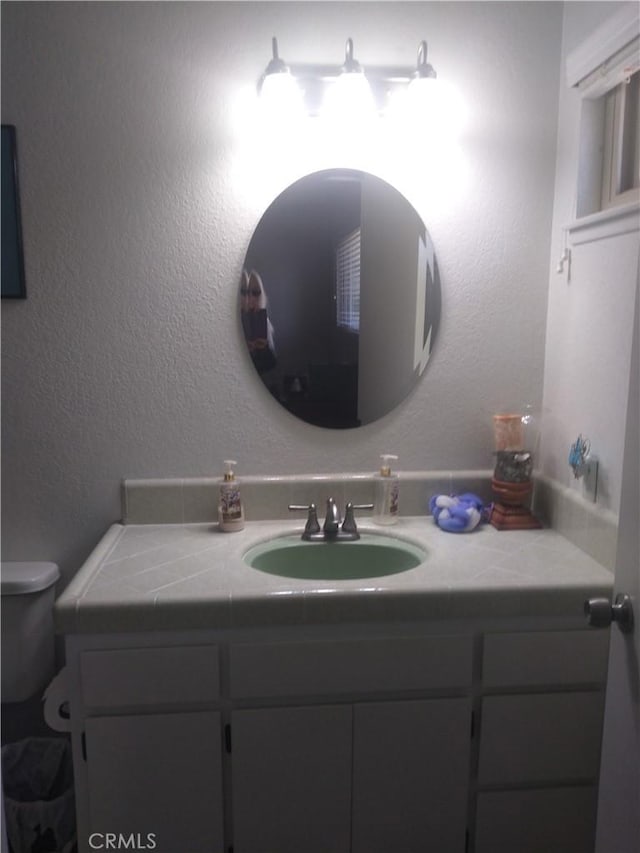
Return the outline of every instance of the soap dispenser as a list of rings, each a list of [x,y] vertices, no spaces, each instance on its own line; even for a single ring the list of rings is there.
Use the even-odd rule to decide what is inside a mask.
[[[399,459],[396,455],[388,454],[381,455],[382,463],[379,474],[376,476],[374,502],[374,508],[372,518],[373,522],[384,525],[394,524],[397,520],[399,503],[399,479],[397,474],[391,471],[391,461]]]
[[[220,499],[218,509],[218,515],[219,529],[225,532],[237,531],[244,529],[244,510],[242,505],[239,486],[236,480],[233,468],[237,463],[233,460],[225,460],[224,464],[226,469],[220,487]]]

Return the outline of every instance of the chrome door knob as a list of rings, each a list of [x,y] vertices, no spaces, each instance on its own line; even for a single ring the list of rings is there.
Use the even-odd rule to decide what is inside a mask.
[[[630,632],[633,628],[633,610],[630,596],[620,592],[616,597],[614,605],[606,598],[593,598],[585,601],[584,610],[589,626],[600,628],[609,626],[615,621],[623,632]]]

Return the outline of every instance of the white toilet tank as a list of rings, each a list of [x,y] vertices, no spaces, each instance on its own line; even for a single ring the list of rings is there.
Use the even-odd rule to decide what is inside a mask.
[[[43,689],[53,677],[55,664],[53,609],[55,595],[54,586],[60,575],[57,564],[48,562],[2,562],[0,569],[2,633],[1,669],[1,702],[19,702],[24,701]]]

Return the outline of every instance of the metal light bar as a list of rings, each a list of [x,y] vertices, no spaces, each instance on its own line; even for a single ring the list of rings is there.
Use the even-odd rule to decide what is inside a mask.
[[[417,63],[413,66],[384,66],[367,64],[366,69],[362,68],[353,55],[353,40],[349,37],[346,42],[345,59],[343,66],[313,63],[286,63],[279,57],[277,39],[272,37],[272,57],[257,85],[260,92],[266,78],[271,75],[290,74],[298,84],[303,93],[305,111],[311,116],[319,114],[328,87],[336,82],[340,75],[346,73],[363,73],[371,89],[377,112],[383,113],[397,89],[406,89],[411,81],[417,78],[437,78],[437,73],[427,61],[427,42],[422,40],[418,46]]]

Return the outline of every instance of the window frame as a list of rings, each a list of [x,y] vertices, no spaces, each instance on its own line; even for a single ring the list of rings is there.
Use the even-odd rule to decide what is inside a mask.
[[[638,98],[638,88],[640,80],[640,71],[635,71],[628,80],[619,83],[604,94],[603,161],[600,210],[602,210],[640,200],[640,182],[638,174],[638,147],[637,143],[640,139],[637,102],[634,106],[629,103],[634,96]],[[622,170],[630,165],[625,158],[630,156],[631,148],[633,162],[630,167],[634,174],[630,187],[619,186],[624,183]],[[635,115],[632,113],[635,105]]]
[[[579,92],[582,102],[574,221],[565,227],[573,245],[638,230],[640,226],[640,188],[618,191],[624,129],[626,81],[640,69],[640,8],[631,5],[618,11],[566,58],[567,83]]]

